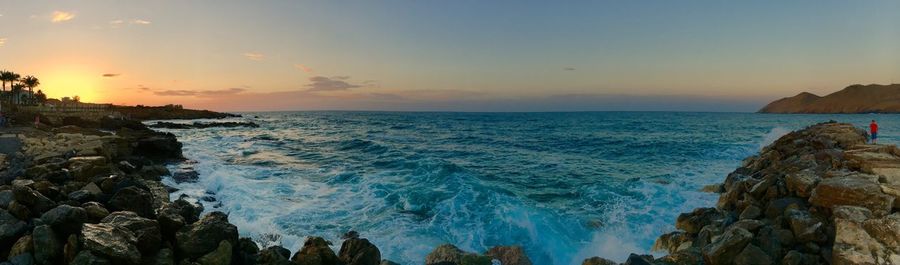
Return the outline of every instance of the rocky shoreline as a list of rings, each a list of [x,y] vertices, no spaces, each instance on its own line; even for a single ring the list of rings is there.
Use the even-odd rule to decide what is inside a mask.
[[[238,228],[229,223],[227,214],[214,211],[202,216],[203,206],[182,198],[171,200],[168,195],[174,190],[160,183],[163,177],[179,175],[180,181],[193,181],[196,176],[179,172],[169,172],[165,163],[182,160],[181,145],[172,134],[153,131],[137,121],[105,120],[90,129],[71,126],[25,130],[18,134],[22,151],[0,162],[0,264],[233,264],[380,265],[397,264],[383,259],[378,248],[354,231],[347,232],[337,254],[332,249],[332,243],[318,237],[308,237],[302,248],[294,252],[276,245],[261,250],[252,239],[239,237]],[[722,193],[716,207],[697,209],[679,216],[675,227],[680,230],[660,236],[653,248],[670,253],[662,257],[632,254],[624,264],[900,264],[900,205],[894,202],[900,195],[900,150],[893,146],[865,145],[866,133],[848,124],[824,123],[788,134],[747,160],[714,189]],[[465,252],[452,245],[441,245],[423,260],[426,265],[532,265],[525,252],[518,246],[497,246],[482,254]],[[618,264],[600,257],[584,260],[585,265]]]

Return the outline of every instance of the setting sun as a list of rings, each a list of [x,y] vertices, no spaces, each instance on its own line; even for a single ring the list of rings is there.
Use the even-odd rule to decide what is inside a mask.
[[[53,68],[41,74],[41,84],[40,89],[50,97],[52,98],[73,97],[77,95],[85,102],[102,102],[106,99],[98,91],[102,90],[101,76],[95,71],[83,66],[71,65],[66,65]]]

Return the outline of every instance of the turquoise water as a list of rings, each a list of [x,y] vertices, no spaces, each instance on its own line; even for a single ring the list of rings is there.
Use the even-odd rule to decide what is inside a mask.
[[[614,112],[552,113],[408,113],[374,112],[285,112],[277,113],[253,113],[237,120],[250,120],[261,124],[260,128],[215,128],[196,130],[172,130],[184,144],[184,154],[197,164],[171,166],[192,166],[202,175],[198,183],[166,183],[181,189],[174,197],[182,193],[198,198],[212,193],[216,202],[203,202],[208,210],[226,211],[244,236],[252,237],[265,244],[273,240],[296,252],[307,235],[323,236],[339,245],[341,233],[354,229],[380,247],[383,257],[404,264],[422,264],[427,253],[441,243],[452,243],[467,251],[481,252],[494,245],[522,245],[535,264],[577,265],[586,257],[598,255],[621,261],[631,252],[648,253],[657,235],[674,230],[674,220],[680,212],[714,204],[717,195],[697,191],[704,185],[720,182],[740,161],[789,131],[830,119],[853,123],[864,128],[872,118],[881,120],[881,143],[900,142],[900,115],[788,115],[721,113]],[[265,234],[285,235],[273,239]]]

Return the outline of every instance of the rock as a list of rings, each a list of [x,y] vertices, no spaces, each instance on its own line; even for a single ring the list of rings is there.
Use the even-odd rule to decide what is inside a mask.
[[[157,251],[160,247],[162,241],[160,229],[159,225],[157,221],[141,217],[134,212],[122,211],[114,212],[103,218],[101,222],[119,226],[127,229],[135,236],[137,241],[136,246],[142,254],[151,254]]]
[[[5,209],[7,209],[8,205],[14,200],[14,196],[12,191],[10,190],[2,190],[4,191],[0,191],[0,208]]]
[[[401,265],[397,263],[389,260],[382,260],[380,264],[381,265]]]
[[[324,239],[320,237],[308,237],[304,243],[304,245],[291,259],[292,262],[299,265],[336,265],[341,264],[341,262],[331,249],[328,242]]]
[[[56,206],[56,203],[42,194],[26,186],[15,185],[13,188],[14,200],[27,206],[34,212],[42,213]]]
[[[103,206],[96,202],[88,202],[81,205],[86,212],[89,220],[93,222],[98,222],[104,218],[109,215],[109,211]]]
[[[155,218],[155,212],[153,206],[153,197],[149,192],[135,186],[131,186],[120,190],[113,195],[108,204],[112,210],[119,211],[129,211],[134,212],[143,217],[151,218]]]
[[[806,263],[804,260],[804,255],[798,251],[794,250],[791,250],[784,256],[781,262],[782,265],[801,265]]]
[[[26,231],[27,227],[26,223],[18,219],[4,210],[0,210],[0,245],[5,247],[10,245],[17,241],[20,236]]]
[[[42,223],[50,225],[55,229],[60,232],[67,235],[67,234],[76,233],[80,229],[82,224],[88,221],[88,217],[87,213],[83,208],[66,205],[61,205],[48,211],[41,216]]]
[[[734,265],[769,265],[773,264],[773,263],[770,257],[758,247],[752,244],[747,244],[745,248],[734,258]]]
[[[487,251],[485,254],[487,256],[500,261],[504,265],[532,265],[532,263],[524,251],[520,246],[495,246]]]
[[[167,248],[163,248],[158,251],[153,255],[149,257],[144,257],[142,265],[176,265],[174,253],[171,249]]]
[[[73,261],[80,250],[80,244],[78,240],[78,236],[74,234],[68,236],[68,238],[63,248],[63,255],[65,263],[70,263]]]
[[[861,176],[852,175],[840,177],[830,178],[822,180],[815,188],[810,198],[810,202],[814,205],[826,208],[831,208],[838,205],[847,205],[864,207],[868,209],[878,216],[884,215],[890,212],[893,206],[894,201],[894,197],[883,193],[880,186],[875,182],[869,180]]]
[[[89,250],[85,250],[78,253],[70,264],[71,265],[108,265],[112,264],[110,261],[104,258],[95,256]]]
[[[787,175],[785,178],[785,182],[787,189],[797,196],[797,197],[806,198],[810,197],[813,189],[818,183],[821,179],[812,172],[806,171],[801,172]]]
[[[799,198],[793,197],[785,197],[770,201],[767,206],[765,212],[765,216],[770,219],[774,219],[778,217],[783,215],[786,210],[790,208],[799,209],[803,209],[807,208],[807,204],[805,200]]]
[[[8,260],[14,265],[30,265],[34,264],[34,259],[31,253],[24,253],[14,257],[12,257]]]
[[[755,219],[759,217],[762,213],[762,209],[754,205],[751,205],[747,207],[739,214],[739,219]]]
[[[137,240],[131,232],[124,228],[115,225],[107,224],[84,224],[81,233],[82,242],[85,249],[102,254],[112,259],[117,264],[121,263],[126,264],[139,264],[141,255],[135,244]]]
[[[33,243],[31,235],[25,235],[18,239],[9,250],[8,257],[10,258],[26,253],[30,253],[34,251]]]
[[[202,205],[196,205],[182,198],[180,198],[169,205],[182,216],[186,224],[192,224],[198,221],[200,215],[203,211]]]
[[[381,255],[379,250],[376,246],[372,244],[366,239],[362,239],[351,237],[343,242],[339,252],[339,258],[345,265],[379,265],[381,259]]]
[[[176,234],[178,248],[183,255],[192,259],[198,258],[218,248],[219,244],[222,240],[227,240],[233,245],[238,241],[238,232],[236,227],[228,222],[227,215],[221,212],[212,212],[196,223],[190,226],[186,226],[180,229]]]
[[[869,209],[855,206],[840,205],[833,208],[832,214],[835,219],[846,219],[857,222],[862,222],[868,219],[872,218],[873,214]]]
[[[152,135],[146,135],[140,138],[134,143],[133,154],[138,156],[142,156],[157,161],[165,161],[183,158],[181,149],[183,145],[179,142],[172,133],[155,133]]]
[[[190,182],[188,183],[196,182],[199,178],[199,173],[194,170],[195,169],[189,168],[183,168],[176,171],[172,174],[172,179],[177,183]]]
[[[459,249],[455,246],[450,244],[445,244],[439,246],[426,256],[425,265],[430,265],[459,264],[461,261],[461,257],[466,253]]]
[[[618,265],[618,263],[610,260],[599,257],[593,257],[591,258],[585,259],[582,264],[583,265]]]
[[[727,264],[731,264],[736,255],[743,251],[743,250],[753,237],[753,234],[746,230],[739,228],[733,228],[727,230],[719,237],[714,240],[708,245],[703,248],[703,256],[706,263],[712,265]]]
[[[289,265],[294,264],[289,261],[290,251],[280,246],[272,246],[265,249],[260,252],[258,262],[259,265]]]
[[[744,229],[751,232],[756,231],[764,225],[765,224],[761,221],[752,219],[745,219],[734,223],[729,227],[736,227]]]
[[[241,264],[258,264],[257,260],[259,255],[259,248],[255,242],[250,238],[246,237],[238,238],[238,243],[235,252],[235,258],[234,263]]]
[[[681,244],[687,242],[691,242],[694,238],[689,234],[684,232],[678,231],[674,231],[663,235],[658,238],[651,249],[653,251],[666,251],[670,253],[675,253],[678,249]]]
[[[50,226],[46,225],[42,225],[34,228],[33,233],[33,240],[35,247],[34,255],[35,259],[38,264],[61,264],[64,244]]]
[[[648,255],[646,256],[639,255],[632,253],[631,253],[626,261],[623,265],[652,265],[651,262],[652,264],[653,257]]]
[[[690,213],[683,213],[679,215],[676,221],[676,228],[680,229],[692,234],[697,233],[705,226],[710,224],[723,217],[721,215],[715,208],[699,208]]]
[[[231,264],[232,252],[232,247],[231,243],[227,240],[222,240],[214,251],[207,254],[201,257],[197,261],[202,265],[212,265],[227,264]]]
[[[786,213],[790,226],[796,240],[801,243],[812,242],[817,242],[821,243],[827,241],[827,236],[824,230],[825,229],[823,221],[811,217],[809,213],[805,211],[794,209],[790,209]]]

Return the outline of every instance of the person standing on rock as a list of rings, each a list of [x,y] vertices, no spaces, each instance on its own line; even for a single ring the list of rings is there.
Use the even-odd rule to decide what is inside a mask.
[[[870,126],[871,143],[873,144],[877,144],[876,141],[877,141],[878,125],[875,120],[872,120],[869,126]]]

